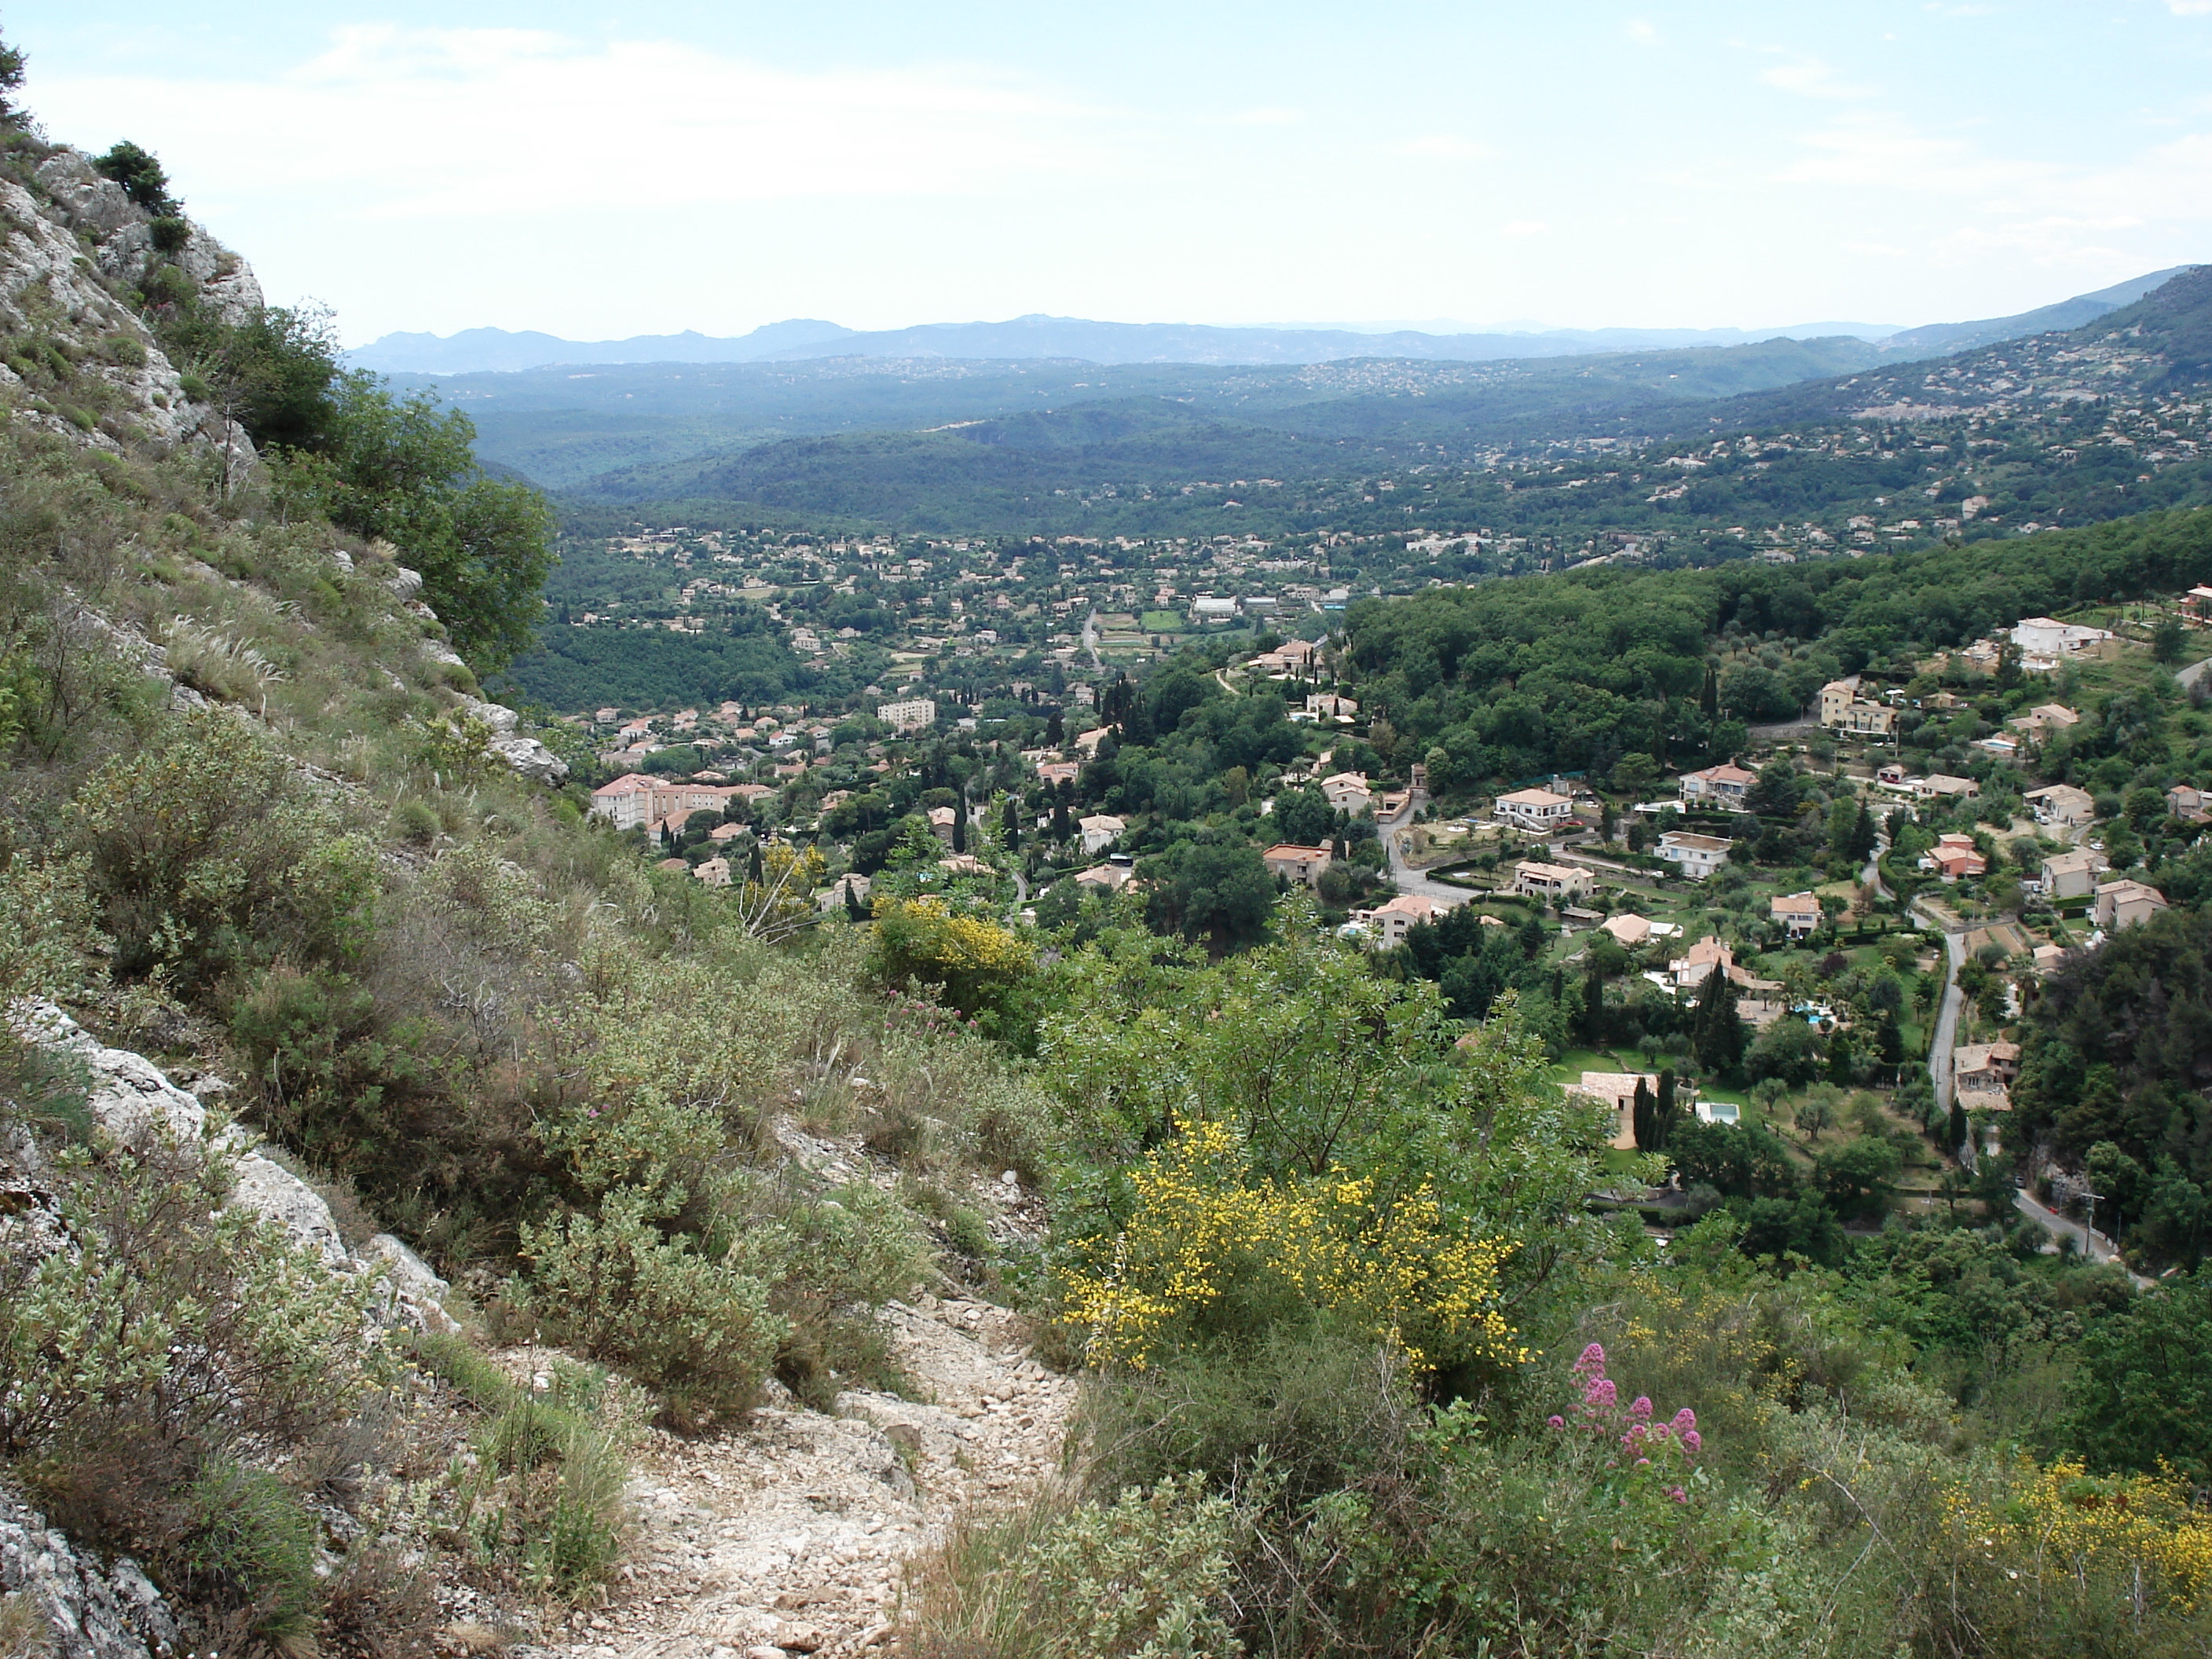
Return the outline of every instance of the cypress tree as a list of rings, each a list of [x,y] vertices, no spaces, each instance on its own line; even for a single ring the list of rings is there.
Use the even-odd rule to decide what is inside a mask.
[[[848,879],[844,884],[844,898],[846,912],[849,920],[856,922],[868,920],[868,912],[860,901],[856,885]]]
[[[951,839],[951,851],[955,854],[964,854],[967,850],[967,809],[964,799],[955,803]]]
[[[1020,843],[1020,823],[1016,801],[1011,794],[1006,799],[1002,817],[1002,830],[1005,845],[1010,852],[1018,849]]]
[[[1677,1080],[1674,1070],[1668,1066],[1658,1073],[1658,1085],[1655,1103],[1655,1150],[1663,1150],[1669,1142],[1680,1109],[1677,1096]]]
[[[1724,969],[1716,963],[1703,985],[1692,1015],[1692,1035],[1693,1050],[1702,1069],[1716,1075],[1732,1070],[1741,1060],[1744,1044],[1742,1024],[1736,1009],[1737,994]]]
[[[1639,1074],[1636,1085],[1631,1109],[1632,1134],[1637,1149],[1642,1152],[1657,1150],[1657,1139],[1655,1098],[1650,1085],[1643,1076]]]
[[[1708,722],[1717,720],[1719,710],[1717,665],[1711,659],[1707,659],[1699,702],[1700,711]]]
[[[1970,1133],[1970,1123],[1964,1108],[1954,1099],[1950,1109],[1948,1127],[1950,1150],[1954,1155],[1966,1145]]]

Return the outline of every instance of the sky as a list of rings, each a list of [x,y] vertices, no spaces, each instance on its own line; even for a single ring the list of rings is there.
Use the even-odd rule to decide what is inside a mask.
[[[1183,0],[641,3],[239,0],[201,9],[132,0],[0,0],[0,33],[30,56],[23,100],[51,137],[97,150],[126,137],[160,155],[191,214],[252,263],[272,302],[327,304],[349,344],[399,330],[536,329],[583,340],[689,329],[724,335],[792,316],[873,328],[1045,313],[1139,322],[1415,321],[1433,325],[1768,327],[1831,319],[1904,325],[2008,314],[2166,266],[2212,258],[2212,0],[1662,4]]]

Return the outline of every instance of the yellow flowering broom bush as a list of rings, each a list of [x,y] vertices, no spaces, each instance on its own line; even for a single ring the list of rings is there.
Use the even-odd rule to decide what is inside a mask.
[[[1961,1483],[1944,1494],[1956,1581],[1980,1626],[2046,1625],[2054,1619],[2134,1624],[2196,1623],[2212,1582],[2212,1516],[2196,1502],[2189,1482],[2167,1474],[2094,1476],[2078,1462],[2063,1458],[2044,1465],[2023,1459],[2008,1470],[2000,1488],[1978,1492]]]
[[[1510,1248],[1457,1226],[1428,1183],[1382,1201],[1373,1182],[1334,1168],[1318,1178],[1255,1179],[1248,1147],[1228,1125],[1198,1121],[1130,1172],[1136,1207],[1120,1232],[1083,1242],[1065,1275],[1066,1322],[1083,1333],[1091,1363],[1139,1370],[1191,1338],[1255,1331],[1279,1319],[1323,1311],[1372,1339],[1393,1342],[1424,1369],[1477,1360],[1516,1364],[1529,1358],[1497,1306],[1499,1273]]]

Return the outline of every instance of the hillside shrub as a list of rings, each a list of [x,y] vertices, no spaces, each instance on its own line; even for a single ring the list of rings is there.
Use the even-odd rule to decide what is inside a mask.
[[[634,1188],[611,1193],[597,1217],[578,1214],[521,1230],[527,1273],[514,1282],[515,1304],[551,1339],[617,1365],[659,1396],[665,1420],[701,1425],[740,1416],[752,1405],[790,1324],[769,1308],[769,1285],[735,1242],[711,1255],[690,1239],[665,1237],[647,1217],[650,1196]]]
[[[1143,1490],[1130,1488],[1110,1502],[1039,1507],[966,1522],[914,1577],[914,1652],[921,1659],[1221,1659],[1245,1651],[1225,1620],[1232,1551],[1242,1520],[1227,1499],[1206,1492],[1201,1478],[1193,1475]]]

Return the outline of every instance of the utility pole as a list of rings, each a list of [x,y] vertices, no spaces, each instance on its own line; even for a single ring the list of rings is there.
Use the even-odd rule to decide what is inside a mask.
[[[2094,1219],[2095,1204],[2105,1196],[2085,1188],[2081,1195],[2088,1203],[2087,1223],[2085,1236],[2088,1256],[2093,1263],[2097,1260],[2094,1249],[2095,1237]]]

